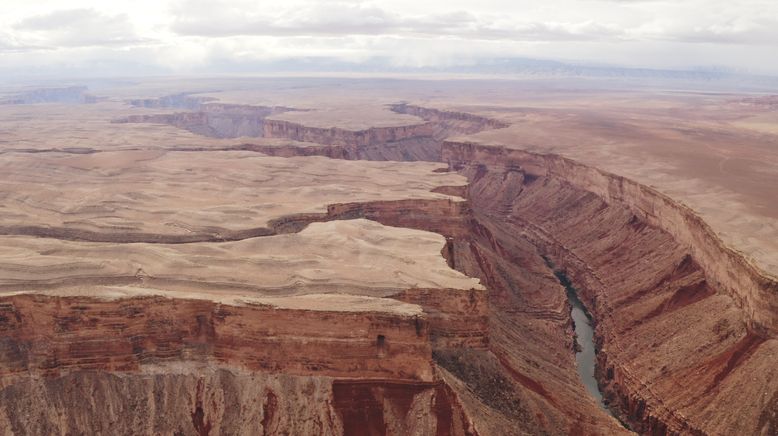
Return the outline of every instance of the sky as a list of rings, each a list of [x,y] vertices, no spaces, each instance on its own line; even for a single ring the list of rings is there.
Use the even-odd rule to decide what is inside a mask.
[[[72,74],[119,75],[170,73],[225,72],[268,62],[305,58],[328,58],[360,64],[380,59],[396,68],[443,67],[479,64],[490,60],[513,57],[558,60],[589,65],[611,65],[665,69],[718,69],[778,76],[778,0],[470,0],[332,0],[251,1],[247,0],[1,0],[0,5],[0,75]]]

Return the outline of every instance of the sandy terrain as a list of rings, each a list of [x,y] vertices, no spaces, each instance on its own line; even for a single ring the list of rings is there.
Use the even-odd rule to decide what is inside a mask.
[[[245,290],[267,295],[285,295],[305,293],[341,293],[358,295],[383,296],[414,288],[481,289],[477,281],[449,268],[440,253],[445,241],[441,235],[416,230],[388,227],[368,220],[347,220],[312,224],[298,233],[246,239],[242,241],[224,243],[160,244],[122,244],[71,242],[48,238],[9,236],[0,238],[4,250],[0,256],[0,284],[9,289],[39,285],[68,286],[73,283],[87,286],[86,292],[99,294],[101,288],[92,286],[113,282],[126,283],[147,282],[153,287],[164,284],[166,289],[207,291],[216,294]]]
[[[0,105],[0,199],[0,226],[5,230],[1,280],[9,290],[25,282],[50,283],[55,294],[123,298],[150,294],[184,298],[211,298],[228,303],[249,302],[288,308],[416,313],[420,306],[358,295],[382,296],[413,288],[481,289],[479,282],[449,268],[441,255],[444,241],[441,235],[386,226],[363,220],[315,223],[299,233],[213,244],[221,238],[243,239],[280,218],[324,214],[330,204],[404,200],[463,200],[431,191],[442,186],[464,186],[467,180],[458,174],[435,171],[446,166],[435,163],[366,162],[340,161],[319,157],[280,158],[244,151],[197,151],[232,148],[250,140],[252,144],[311,147],[318,145],[273,138],[210,138],[165,124],[114,123],[124,116],[176,113],[184,109],[131,107],[126,98],[167,95],[175,86],[144,94],[116,92],[94,104],[68,104]],[[419,118],[395,113],[380,105],[372,105],[357,118],[354,106],[335,108],[319,107],[319,112],[291,112],[288,118],[324,126],[330,121],[351,119],[353,128],[418,124]],[[180,245],[70,242],[66,239],[108,240],[130,234],[140,241],[192,236],[210,242]],[[257,93],[223,93],[221,102],[263,104]],[[321,292],[356,295],[283,298],[259,295],[313,294]],[[145,282],[140,286],[107,287],[107,283],[132,283]],[[53,238],[36,238],[40,233],[57,235]],[[157,290],[151,282],[165,284]]]
[[[258,153],[237,151],[187,152],[169,152],[161,150],[95,153],[84,155],[57,153],[8,153],[0,155],[0,227],[25,225],[65,229],[76,229],[105,234],[143,233],[157,235],[205,234],[226,237],[225,232],[267,227],[269,221],[287,216],[306,213],[325,213],[329,204],[414,199],[458,199],[430,191],[441,186],[461,186],[467,183],[464,177],[451,173],[433,172],[444,165],[432,163],[418,163],[338,161],[321,157],[297,158],[266,157]]]

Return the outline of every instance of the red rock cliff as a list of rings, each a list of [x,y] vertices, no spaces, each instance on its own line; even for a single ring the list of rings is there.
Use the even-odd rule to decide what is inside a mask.
[[[689,209],[654,190],[624,178],[593,169],[561,157],[473,144],[449,142],[444,145],[443,158],[472,178],[469,196],[473,208],[484,213],[484,220],[519,233],[559,268],[567,272],[597,321],[599,380],[615,410],[641,434],[768,434],[776,428],[775,415],[770,413],[778,396],[778,387],[769,381],[777,374],[770,362],[776,347],[776,282],[737,253],[725,246],[704,222]],[[732,396],[742,399],[733,405]]]

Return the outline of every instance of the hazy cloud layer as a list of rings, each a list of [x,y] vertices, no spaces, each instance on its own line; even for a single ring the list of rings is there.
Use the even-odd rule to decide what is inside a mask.
[[[42,45],[55,48],[60,47],[70,47],[102,45],[124,45],[137,43],[144,40],[136,32],[133,25],[126,14],[112,15],[101,13],[93,9],[71,9],[55,11],[27,17],[16,23],[12,28],[27,39],[35,41]]]
[[[225,8],[213,13],[200,13],[204,9],[197,7],[202,1],[189,1],[177,9],[171,30],[183,35],[213,37],[259,35],[264,36],[325,36],[378,35],[446,37],[461,39],[494,39],[538,41],[584,40],[624,36],[622,30],[615,26],[588,21],[576,23],[532,22],[483,18],[463,10],[427,15],[403,15],[372,5],[345,3],[318,3],[280,12],[248,11],[243,8]]]
[[[403,0],[381,1],[339,0],[287,0],[280,2],[245,0],[136,0],[132,2],[106,2],[98,0],[69,0],[66,6],[60,0],[3,0],[0,7],[0,72],[27,68],[74,68],[85,65],[121,65],[124,71],[131,66],[152,71],[190,71],[222,65],[253,65],[258,62],[309,57],[330,57],[357,63],[379,57],[400,65],[423,66],[467,65],[490,59],[510,57],[532,57],[662,68],[717,66],[778,74],[778,2],[771,0],[742,0],[738,2],[719,0],[531,0]]]

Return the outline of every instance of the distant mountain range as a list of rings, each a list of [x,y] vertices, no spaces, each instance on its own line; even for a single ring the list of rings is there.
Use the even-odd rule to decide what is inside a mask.
[[[676,78],[680,79],[711,80],[736,76],[736,73],[713,68],[709,69],[679,70],[623,67],[619,66],[595,66],[540,59],[522,58],[491,59],[463,65],[433,66],[422,66],[418,67],[394,64],[390,58],[373,58],[367,61],[351,62],[330,58],[296,58],[275,61],[251,63],[218,62],[218,69],[245,72],[251,71],[272,72],[353,72],[376,73],[380,72],[401,73],[449,73],[550,76],[620,77]]]
[[[193,71],[188,71],[187,75],[238,75],[265,74],[282,75],[287,73],[297,75],[315,74],[400,75],[453,75],[526,79],[563,79],[567,78],[586,79],[602,86],[618,86],[622,83],[631,86],[652,86],[676,88],[686,88],[690,85],[695,88],[738,91],[771,92],[778,90],[778,77],[756,75],[717,68],[673,69],[643,68],[592,64],[525,58],[486,59],[457,65],[433,66],[418,66],[399,65],[391,58],[376,57],[359,61],[346,61],[338,58],[316,57],[299,57],[275,60],[248,61],[231,58],[216,59]],[[162,76],[181,74],[158,66],[122,61],[99,60],[89,64],[73,66],[69,68],[32,70],[24,69],[14,70],[12,66],[0,67],[0,81],[21,82],[48,80],[125,77]]]

